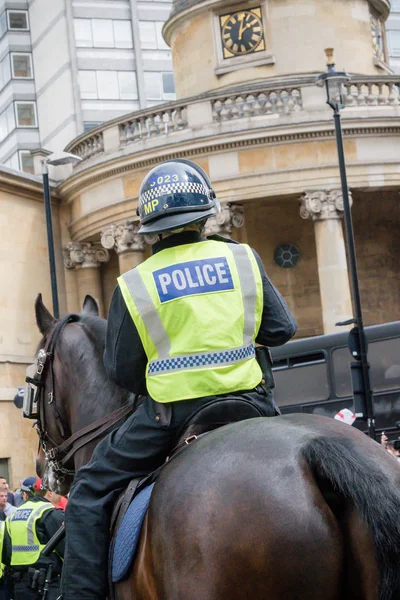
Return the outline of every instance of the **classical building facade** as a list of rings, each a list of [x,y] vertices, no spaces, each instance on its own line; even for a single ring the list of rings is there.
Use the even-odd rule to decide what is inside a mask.
[[[58,152],[74,137],[96,125],[122,114],[175,98],[171,53],[162,36],[162,27],[171,9],[171,0],[29,0],[0,0],[0,163],[33,174],[33,162],[30,150],[42,148]]]
[[[177,100],[117,117],[73,139],[65,148],[83,159],[55,188],[54,203],[59,234],[58,259],[65,267],[58,270],[62,311],[78,311],[87,292],[95,296],[105,316],[119,274],[137,265],[150,254],[152,240],[139,237],[136,210],[140,185],[146,173],[160,161],[178,156],[194,160],[209,173],[223,211],[208,222],[207,229],[250,244],[258,251],[271,278],[284,295],[298,322],[300,337],[337,331],[335,323],[352,315],[345,240],[342,226],[343,206],[332,112],[326,104],[325,92],[315,85],[316,76],[325,69],[325,48],[334,47],[337,65],[348,70],[352,80],[344,88],[343,133],[356,241],[363,308],[366,324],[398,320],[400,304],[399,227],[400,153],[400,106],[398,78],[391,72],[384,32],[389,10],[388,0],[331,0],[248,0],[176,0],[163,29],[164,40],[171,47]],[[47,282],[43,289],[48,307],[51,303]],[[61,174],[54,170],[53,177],[60,180]],[[9,385],[19,385],[14,377]]]

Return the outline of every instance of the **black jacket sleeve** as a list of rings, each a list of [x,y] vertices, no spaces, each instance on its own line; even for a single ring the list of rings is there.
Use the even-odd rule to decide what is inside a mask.
[[[5,527],[4,535],[3,544],[2,556],[0,558],[2,563],[8,566],[10,565],[11,561],[11,551],[12,545],[10,536],[8,532],[7,527]]]
[[[278,346],[283,344],[290,340],[296,332],[297,328],[297,324],[284,299],[277,289],[275,288],[265,271],[260,257],[254,249],[252,249],[260,271],[263,287],[263,309],[261,325],[256,340],[257,343],[268,346]]]
[[[65,520],[65,513],[60,509],[53,508],[55,510],[49,510],[45,512],[43,516],[38,522],[36,526],[36,530],[39,541],[43,544],[46,544],[59,529]],[[63,558],[65,550],[65,540],[62,540],[56,548],[57,554]]]
[[[118,285],[114,292],[109,309],[104,362],[109,378],[121,387],[135,394],[147,395],[145,376],[147,358],[139,334],[129,313]]]

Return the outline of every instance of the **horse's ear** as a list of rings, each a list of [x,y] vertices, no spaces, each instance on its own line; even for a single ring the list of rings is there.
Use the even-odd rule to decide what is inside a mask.
[[[85,297],[83,304],[83,312],[86,314],[90,314],[95,316],[99,316],[99,309],[98,305],[96,301],[91,295],[87,294]]]
[[[54,318],[45,306],[42,300],[42,295],[38,294],[35,302],[35,306],[36,322],[39,329],[41,333],[45,336],[53,326],[56,320]]]

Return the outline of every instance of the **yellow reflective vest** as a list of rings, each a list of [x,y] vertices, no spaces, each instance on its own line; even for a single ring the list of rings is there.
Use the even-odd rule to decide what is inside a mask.
[[[5,523],[4,521],[0,521],[0,579],[3,577],[5,565],[2,562],[2,557],[4,541]]]
[[[9,516],[6,522],[7,529],[11,539],[12,548],[11,565],[12,567],[32,565],[38,561],[40,554],[44,547],[40,542],[37,536],[36,529],[36,523],[46,511],[55,509],[51,503],[43,502],[36,502],[29,500],[17,508],[13,514]]]
[[[208,240],[203,242],[181,245],[160,251],[132,270],[122,275],[118,281],[123,298],[140,336],[148,361],[146,372],[147,389],[151,397],[159,402],[171,402],[250,389],[258,385],[262,378],[261,370],[255,358],[255,341],[261,322],[263,306],[263,292],[260,271],[251,248],[243,244],[234,244]]]

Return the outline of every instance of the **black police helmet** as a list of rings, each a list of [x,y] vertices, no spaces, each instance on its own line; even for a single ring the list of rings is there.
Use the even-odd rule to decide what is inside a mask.
[[[145,234],[160,233],[180,228],[203,220],[219,212],[220,208],[210,181],[204,170],[192,161],[181,159],[172,159],[162,163],[150,171],[142,183],[139,194],[139,203],[137,211],[141,226],[138,233]]]

